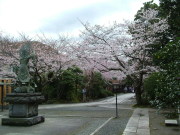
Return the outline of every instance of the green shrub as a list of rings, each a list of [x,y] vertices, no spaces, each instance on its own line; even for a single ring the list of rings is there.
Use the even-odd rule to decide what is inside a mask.
[[[156,89],[158,86],[158,82],[159,76],[157,72],[153,73],[149,76],[149,77],[144,80],[144,90],[145,90],[142,97],[143,97],[147,100],[150,101],[151,100],[155,100]]]
[[[68,69],[59,71],[58,75],[54,77],[52,81],[47,85],[44,88],[42,92],[45,96],[46,94],[50,100],[52,99],[56,99],[57,101],[66,102],[79,102],[81,99],[81,93],[79,91],[82,89],[83,85],[83,74],[82,70],[75,66],[73,66],[69,68]]]
[[[90,83],[88,88],[87,89],[87,94],[88,98],[93,99],[97,99],[106,97],[112,95],[111,92],[106,90],[106,88],[107,84],[105,80],[101,74],[102,73],[96,72],[94,72],[91,77]]]
[[[176,79],[180,77],[180,69],[179,71],[180,63],[180,56],[179,58],[180,50],[180,38],[177,38],[177,39],[168,43],[165,47],[160,50],[155,54],[154,55],[154,61],[163,69],[162,71],[158,73],[158,79],[155,81],[158,83],[155,90],[155,100],[151,102],[159,108],[177,108],[180,104],[179,96],[180,92],[180,80]]]
[[[159,72],[151,74],[150,77],[146,79],[144,83],[144,87],[146,95],[146,98],[150,103],[158,108],[177,108],[179,104],[179,97],[178,93],[179,89],[179,82],[176,78],[175,75],[167,73],[166,71],[161,71],[163,72]]]
[[[158,85],[156,89],[155,90],[155,95],[156,93],[155,100],[151,102],[155,104],[153,105],[155,105],[159,108],[177,108],[179,106],[180,102],[178,92],[179,94],[179,89],[180,87],[179,82],[173,74],[169,74],[166,72],[159,72],[159,75],[160,77],[158,81]]]
[[[43,89],[42,93],[48,97],[49,101],[47,102],[51,102],[51,99],[54,103],[54,99],[55,99],[60,102],[77,102],[82,101],[82,89],[86,87],[87,91],[86,95],[88,100],[89,99],[95,99],[102,98],[113,95],[111,92],[106,90],[106,86],[107,84],[105,80],[99,72],[94,72],[92,77],[90,77],[91,79],[90,81],[84,76],[82,71],[77,67],[75,66],[73,66],[69,68],[68,69],[59,71],[58,76],[54,77],[54,79],[47,85]],[[85,84],[88,82],[90,82],[88,86],[89,86],[88,88]]]
[[[113,93],[110,91],[102,89],[101,91],[100,89],[100,92],[98,96],[98,98],[104,98],[109,96],[113,96]]]

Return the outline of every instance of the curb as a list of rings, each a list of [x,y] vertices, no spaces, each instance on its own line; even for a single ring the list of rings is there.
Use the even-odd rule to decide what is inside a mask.
[[[129,120],[123,133],[123,135],[150,135],[149,120],[149,116],[148,109],[136,108],[138,109],[135,109],[130,119]]]

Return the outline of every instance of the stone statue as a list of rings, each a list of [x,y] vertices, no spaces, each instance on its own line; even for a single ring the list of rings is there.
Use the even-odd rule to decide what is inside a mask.
[[[36,90],[32,87],[33,83],[32,78],[29,72],[29,66],[28,64],[30,59],[34,60],[35,61],[36,60],[36,56],[33,52],[31,48],[31,44],[32,43],[28,42],[26,44],[22,46],[19,52],[20,54],[20,65],[14,67],[14,72],[16,73],[17,77],[17,86],[13,93],[10,93],[6,95],[5,100],[7,102],[9,102],[9,118],[2,118],[2,125],[6,125],[25,126],[29,126],[34,125],[39,123],[44,122],[45,119],[44,116],[38,116],[38,104],[43,102],[45,97],[40,94],[42,93],[38,93],[34,91]]]
[[[18,68],[18,66],[14,67],[14,71],[17,75],[17,78],[18,86],[14,91],[14,92],[19,93],[31,93],[35,92],[35,90],[31,85],[33,82],[31,77],[29,73],[29,69],[28,64],[30,59],[33,59],[33,61],[36,57],[37,56],[33,53],[32,52],[31,45],[28,41],[26,44],[22,46],[19,52],[20,56],[20,64]]]

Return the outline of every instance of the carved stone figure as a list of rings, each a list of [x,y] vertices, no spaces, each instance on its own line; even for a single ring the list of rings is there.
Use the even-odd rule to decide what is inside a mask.
[[[14,69],[13,69],[17,76],[16,81],[18,86],[17,87],[14,91],[13,93],[10,93],[6,95],[5,101],[8,102],[9,102],[9,118],[2,118],[2,125],[29,126],[34,125],[39,123],[44,122],[45,119],[44,116],[38,116],[38,104],[43,102],[44,100],[44,96],[41,95],[41,93],[36,93],[34,87],[32,79],[29,72],[29,66],[28,64],[30,59],[31,59],[35,60],[36,58],[31,48],[31,46],[30,42],[27,42],[26,44],[22,46],[19,52],[20,54],[20,64],[19,66],[15,66]]]
[[[36,57],[34,53],[32,53],[31,45],[30,43],[26,43],[26,44],[22,46],[19,52],[20,56],[20,66],[18,67],[14,67],[14,71],[17,75],[17,82],[19,82],[19,87],[17,87],[14,91],[14,92],[21,93],[27,93],[31,92],[29,93],[35,92],[34,88],[29,84],[32,84],[32,80],[30,75],[29,72],[28,64],[30,59],[35,59]]]

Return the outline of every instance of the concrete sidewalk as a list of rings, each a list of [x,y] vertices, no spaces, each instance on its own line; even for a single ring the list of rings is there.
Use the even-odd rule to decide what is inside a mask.
[[[150,135],[149,120],[149,116],[148,109],[146,109],[138,108],[134,110],[133,114],[129,120],[123,133],[123,135]]]

